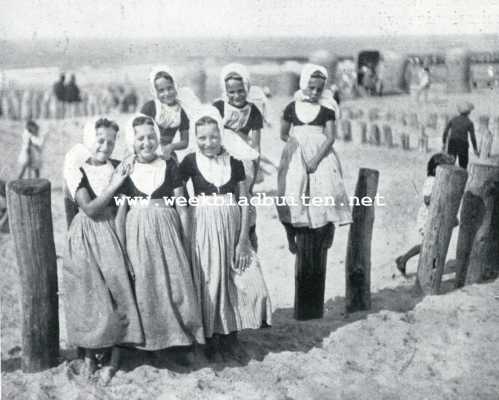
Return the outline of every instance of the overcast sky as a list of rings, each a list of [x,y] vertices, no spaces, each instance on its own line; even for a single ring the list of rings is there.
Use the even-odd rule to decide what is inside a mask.
[[[82,37],[113,38],[128,37],[132,38],[203,36],[257,36],[370,35],[414,34],[458,34],[499,33],[499,0],[379,0],[375,1],[355,0],[148,0],[0,0],[0,38],[10,39],[25,38],[73,38]]]

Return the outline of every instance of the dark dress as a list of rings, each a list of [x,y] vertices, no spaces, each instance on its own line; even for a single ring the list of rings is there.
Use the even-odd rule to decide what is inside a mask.
[[[180,118],[179,123],[180,124],[166,127],[158,123],[159,129],[160,127],[161,139],[160,144],[165,145],[170,144],[173,140],[175,136],[178,131],[189,130],[190,123],[186,113],[182,107],[180,107]],[[157,114],[155,101],[152,100],[147,102],[142,106],[141,113],[148,116],[156,120]]]

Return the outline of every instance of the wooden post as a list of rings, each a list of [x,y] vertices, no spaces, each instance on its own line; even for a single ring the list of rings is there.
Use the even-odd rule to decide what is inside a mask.
[[[470,164],[470,172],[465,191],[461,208],[459,232],[456,255],[456,287],[461,287],[465,284],[480,282],[494,276],[497,271],[499,260],[499,201],[496,190],[494,190],[494,182],[499,182],[499,166],[480,162]]]
[[[467,176],[467,172],[463,169],[455,166],[445,165],[437,167],[436,179],[433,187],[428,218],[425,228],[425,232],[418,265],[416,285],[421,289],[424,294],[438,294],[440,287],[446,257],[451,236],[464,188]]]
[[[392,148],[394,147],[393,140],[393,136],[391,126],[388,124],[384,124],[382,128],[383,130],[384,141],[385,143],[388,148]]]
[[[382,145],[381,144],[381,137],[380,130],[377,124],[375,123],[370,123],[369,126],[369,143],[378,146]]]
[[[428,140],[428,136],[425,132],[425,128],[424,126],[420,126],[419,129],[419,149],[420,151],[425,153],[429,152]]]
[[[362,168],[360,169],[355,194],[355,199],[359,200],[359,203],[354,203],[352,215],[353,221],[349,232],[346,259],[346,312],[352,312],[371,309],[370,283],[371,255],[371,247],[372,233],[375,214],[374,203],[377,192],[379,173],[377,170]]]
[[[11,230],[15,245],[22,286],[22,313],[23,317],[22,334],[22,371],[27,372],[36,372],[56,365],[59,354],[58,290],[56,254],[53,235],[51,205],[51,186],[49,181],[44,179],[28,179],[9,182],[7,186],[7,197],[8,211]]]
[[[361,120],[356,120],[355,119],[354,124],[352,131],[352,135],[354,143],[359,144],[363,144],[367,143],[367,127],[366,122],[365,122]]]
[[[340,121],[340,125],[342,133],[342,139],[346,142],[350,142],[352,139],[352,134],[351,121],[348,119],[343,119],[341,120]]]

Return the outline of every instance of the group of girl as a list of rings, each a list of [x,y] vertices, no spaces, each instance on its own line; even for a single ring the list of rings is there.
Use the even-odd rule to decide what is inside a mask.
[[[123,130],[130,155],[120,162],[110,158],[121,130],[115,122],[102,117],[85,127],[82,143],[72,148],[66,156],[64,168],[65,185],[80,210],[70,223],[63,265],[63,299],[68,342],[85,350],[85,373],[91,376],[97,369],[96,353],[103,349],[111,349],[110,363],[100,373],[106,383],[118,369],[121,346],[133,347],[163,355],[165,350],[181,364],[191,363],[194,344],[205,344],[205,355],[209,360],[232,359],[241,361],[248,356],[236,337],[238,331],[271,326],[271,307],[268,292],[256,254],[256,209],[231,200],[251,197],[260,155],[260,136],[264,121],[258,107],[248,101],[250,82],[246,67],[231,63],[221,71],[223,98],[210,105],[191,107],[183,100],[174,75],[167,67],[153,70],[150,80],[154,99],[143,106],[141,114],[134,115]],[[285,227],[291,252],[297,253],[297,303],[295,314],[298,319],[321,318],[323,309],[326,254],[334,236],[334,225],[351,223],[351,216],[342,181],[341,167],[333,147],[337,107],[326,89],[327,72],[323,67],[312,65],[304,68],[299,91],[284,112],[281,136],[286,143],[279,169],[279,190],[283,196],[335,196],[338,205],[313,208],[293,205],[279,207],[279,215]],[[189,132],[193,132],[197,148],[180,161],[176,152],[189,147]],[[189,207],[180,199],[188,197],[185,186],[190,180],[197,207]],[[213,195],[222,200],[216,203],[203,201]],[[146,202],[127,201],[136,197],[147,198]],[[179,131],[180,140],[173,141]]]

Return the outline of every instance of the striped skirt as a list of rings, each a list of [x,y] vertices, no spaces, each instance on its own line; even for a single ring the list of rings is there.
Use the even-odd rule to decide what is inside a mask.
[[[171,207],[139,207],[130,209],[127,215],[126,228],[127,251],[135,274],[135,289],[138,307],[145,335],[145,343],[142,348],[149,351],[158,350],[174,346],[192,345],[194,342],[205,343],[198,298],[196,292],[191,269],[182,243],[180,219],[176,210]]]
[[[143,333],[129,276],[127,262],[114,228],[114,214],[108,207],[98,218],[92,219],[81,211],[75,216],[69,228],[67,245],[64,253],[62,288],[63,305],[65,313],[68,341],[72,345],[88,348],[99,348],[108,347],[118,344],[139,344],[143,342]]]
[[[204,328],[206,337],[211,337],[215,334],[226,334],[235,331],[260,328],[263,322],[271,325],[271,305],[268,292],[256,254],[252,253],[252,265],[245,271],[239,274],[235,270],[235,250],[240,230],[240,210],[237,204],[226,204],[221,206],[200,205],[195,208],[193,231],[192,259],[194,271],[197,276],[199,286]]]

